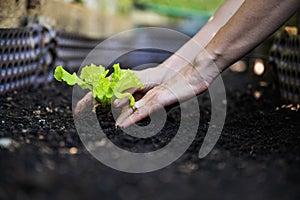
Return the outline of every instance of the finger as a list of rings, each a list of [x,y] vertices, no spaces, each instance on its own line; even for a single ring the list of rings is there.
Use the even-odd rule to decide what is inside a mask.
[[[116,121],[116,128],[117,126],[121,126],[120,124],[134,112],[140,107],[144,104],[144,101],[142,100],[135,102],[135,107],[133,108],[129,106],[129,105],[123,108],[121,112],[121,113]]]
[[[150,102],[139,108],[128,117],[125,118],[120,125],[121,127],[126,128],[145,118],[155,111],[163,107],[159,104]]]
[[[122,117],[118,122],[120,126],[125,128],[143,119],[148,116],[155,111],[165,107],[174,103],[177,101],[176,95],[175,95],[168,89],[164,86],[159,86],[161,87],[156,87],[149,91],[141,100],[137,101],[135,105],[137,109],[133,112],[125,117],[123,115]]]
[[[147,109],[148,108],[147,106],[151,101],[152,97],[151,93],[149,96],[149,94],[145,96],[143,96],[145,97],[135,103],[135,110],[133,109],[128,109],[128,106],[127,109],[118,117],[117,122],[118,126],[123,127],[127,127],[144,118],[148,116],[149,113]],[[132,116],[133,115],[136,117],[132,118]]]
[[[121,114],[117,120],[117,125],[123,127],[127,127],[148,116],[148,115],[156,110],[165,106],[172,102],[174,97],[171,93],[162,86],[160,87],[156,87],[151,90],[140,100],[135,103],[136,110],[134,112],[132,111],[127,111]]]
[[[113,107],[118,108],[128,103],[129,101],[129,100],[127,97],[122,99],[117,99],[113,101]]]
[[[82,99],[78,101],[74,110],[74,113],[77,114],[81,112],[91,104],[94,105],[98,102],[93,98],[92,93],[93,92],[88,92]]]
[[[115,125],[116,127],[120,126],[121,128],[121,122],[123,121],[134,112],[134,109],[129,106],[127,106],[123,108],[121,112],[121,113],[116,121]]]

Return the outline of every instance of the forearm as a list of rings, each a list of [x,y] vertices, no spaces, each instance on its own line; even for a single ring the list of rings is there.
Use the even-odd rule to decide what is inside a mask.
[[[206,46],[213,37],[218,30],[229,20],[245,0],[226,0],[222,5],[216,12],[210,21],[208,21],[194,37],[183,46],[174,54],[165,61],[162,65],[164,67],[168,67],[176,72],[185,66],[194,59],[197,54]]]
[[[168,106],[175,102],[187,99],[206,90],[209,85],[212,81],[221,71],[234,62],[257,45],[280,26],[297,10],[300,4],[300,0],[245,0],[243,4],[224,26],[218,31],[216,35],[207,36],[207,40],[214,37],[198,55],[197,55],[192,64],[187,65],[183,65],[176,63],[169,68],[174,69],[180,71],[161,84],[149,90],[142,99],[136,102],[135,109],[127,108],[123,109],[122,113],[116,121],[116,126],[127,127],[136,122],[144,118],[156,110],[161,109],[162,106]],[[186,46],[179,50],[193,57],[191,52],[198,49],[191,49]],[[200,31],[195,37],[199,36],[199,40],[202,40]],[[211,28],[211,33],[215,32]],[[213,68],[216,63],[216,69]],[[160,73],[164,70],[168,68],[164,68]]]
[[[224,26],[240,7],[244,1],[245,0],[226,0],[218,9],[214,15],[206,24],[192,39],[197,43],[203,48],[206,46],[218,31],[220,28]],[[195,57],[197,54],[193,56]]]
[[[220,29],[212,40],[208,44],[205,49],[218,67],[220,71],[222,71],[247,53],[259,44],[277,29],[299,8],[300,0],[259,0],[246,0],[243,4],[227,23]],[[197,56],[196,60],[196,65],[201,64],[197,60],[201,60],[200,56]]]

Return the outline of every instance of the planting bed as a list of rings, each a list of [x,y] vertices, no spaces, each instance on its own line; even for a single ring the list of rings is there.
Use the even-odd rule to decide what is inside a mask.
[[[267,93],[268,88],[252,88],[244,86],[234,87],[231,77],[243,81],[246,75],[233,75],[229,72],[223,76],[227,87],[228,107],[228,112],[224,128],[221,137],[211,153],[202,160],[198,159],[198,152],[208,125],[210,109],[209,96],[205,94],[199,96],[201,113],[201,118],[197,137],[186,153],[178,160],[171,165],[161,170],[145,174],[128,174],[110,169],[92,157],[83,146],[78,136],[74,125],[71,108],[71,101],[72,89],[62,84],[53,82],[43,87],[16,91],[12,93],[8,93],[0,97],[0,138],[11,138],[12,144],[8,147],[1,146],[0,151],[0,199],[86,199],[94,197],[100,199],[234,199],[300,199],[300,134],[300,112],[293,111],[289,108],[276,108],[280,103],[274,103],[274,94]],[[153,151],[172,137],[176,131],[180,110],[173,108],[165,127],[164,132],[150,140],[146,140],[131,138],[112,128],[113,122],[109,121],[104,124],[108,138],[123,148],[135,151]],[[255,89],[263,93],[261,99],[255,99],[253,95]]]

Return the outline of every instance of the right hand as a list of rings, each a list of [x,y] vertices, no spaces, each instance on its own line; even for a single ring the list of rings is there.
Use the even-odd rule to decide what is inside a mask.
[[[157,86],[162,84],[172,77],[182,68],[188,64],[187,60],[183,59],[179,56],[174,54],[166,60],[161,64],[156,67],[146,69],[138,71],[133,70],[142,83],[144,87],[142,89],[138,87],[131,88],[123,92],[128,92],[133,95],[136,101],[142,98],[148,91]],[[98,102],[92,97],[92,92],[88,92],[81,100],[79,100],[75,108],[74,113],[77,114],[81,112],[91,103],[94,105]],[[117,108],[121,107],[128,103],[128,99],[126,98],[120,100],[116,100],[111,104]]]
[[[128,93],[133,94],[133,95],[136,101],[137,101],[143,97],[147,92],[156,86],[160,85],[161,84],[166,81],[166,74],[168,70],[167,69],[160,66],[156,66],[158,67],[150,68],[138,71],[134,71],[137,76],[143,84],[143,88],[142,89],[138,87],[127,89],[129,90],[123,91]],[[116,100],[113,102],[113,106],[117,108],[121,107],[128,103],[128,100],[129,99],[125,98],[120,100]]]

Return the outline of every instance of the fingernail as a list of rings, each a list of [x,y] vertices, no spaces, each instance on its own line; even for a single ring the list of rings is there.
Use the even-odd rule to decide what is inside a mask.
[[[116,129],[121,128],[123,128],[120,124],[116,123],[115,122],[115,127]]]
[[[114,106],[117,107],[119,106],[120,102],[119,100],[115,100],[113,103]]]

